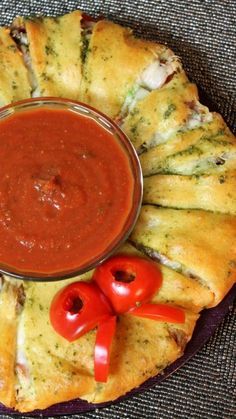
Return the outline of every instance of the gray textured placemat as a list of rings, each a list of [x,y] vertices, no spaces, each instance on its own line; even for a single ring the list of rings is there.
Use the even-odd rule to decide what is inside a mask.
[[[236,6],[234,0],[199,0],[185,1],[171,0],[167,1],[149,0],[136,1],[122,0],[91,0],[83,1],[67,0],[0,0],[0,24],[7,24],[18,14],[28,15],[37,14],[46,14],[51,15],[62,14],[76,8],[80,8],[95,16],[102,15],[120,23],[133,27],[137,33],[143,36],[166,43],[180,56],[189,76],[210,95],[232,130],[236,133],[236,97],[235,86],[236,78],[235,74],[236,54]],[[236,310],[232,307],[229,314],[214,336],[195,357],[171,377],[151,390],[115,405],[101,410],[79,416],[79,418],[95,418],[114,419],[121,418],[134,419],[139,418],[162,419],[194,418],[231,419],[236,417],[236,373],[235,369],[236,349]]]

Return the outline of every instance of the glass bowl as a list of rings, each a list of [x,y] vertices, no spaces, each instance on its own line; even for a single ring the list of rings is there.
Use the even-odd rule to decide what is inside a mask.
[[[9,105],[0,109],[0,122],[16,113],[42,108],[71,111],[80,115],[90,118],[113,135],[122,147],[128,159],[134,183],[131,209],[122,229],[116,237],[111,242],[102,253],[96,255],[84,265],[65,271],[45,273],[25,271],[14,267],[14,262],[11,266],[0,262],[0,273],[8,275],[19,279],[35,281],[57,281],[80,275],[96,267],[113,254],[129,236],[134,226],[140,211],[142,199],[143,181],[142,173],[140,163],[136,151],[126,135],[114,122],[102,113],[91,107],[82,103],[73,101],[66,99],[48,97],[50,98],[45,98],[29,99]]]

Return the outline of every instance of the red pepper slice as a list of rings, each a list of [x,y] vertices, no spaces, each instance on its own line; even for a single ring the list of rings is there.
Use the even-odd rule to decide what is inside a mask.
[[[93,277],[99,286],[94,282],[76,282],[71,284],[58,292],[51,303],[50,312],[50,319],[55,331],[68,340],[73,341],[97,326],[97,330],[94,355],[94,366],[95,380],[99,382],[106,382],[108,378],[111,346],[116,327],[116,318],[115,313],[122,313],[127,312],[132,315],[165,322],[178,323],[185,323],[185,314],[184,310],[164,304],[153,304],[147,302],[160,287],[162,282],[161,272],[156,264],[146,259],[134,256],[119,256],[117,255],[109,259],[96,269]],[[113,310],[109,300],[110,300],[115,310]]]
[[[75,282],[65,287],[56,294],[51,304],[50,311],[50,317],[51,323],[57,333],[58,333],[66,339],[70,341],[77,339],[98,325],[102,321],[113,315],[112,308],[104,295],[100,290],[95,283],[79,282]]]
[[[97,333],[96,337],[94,357],[94,368],[95,380],[99,382],[107,382],[109,372],[110,354],[111,345],[116,328],[116,316],[113,316],[98,325]]]
[[[126,312],[138,304],[148,301],[156,292],[160,287],[162,283],[162,276],[157,264],[146,259],[135,256],[121,255],[115,255],[96,268],[93,278],[111,302],[114,308],[117,313],[122,313]]]
[[[140,306],[131,310],[129,313],[130,314],[134,316],[142,317],[158,321],[176,323],[184,323],[185,321],[185,313],[182,309],[164,304],[156,304],[148,303]]]

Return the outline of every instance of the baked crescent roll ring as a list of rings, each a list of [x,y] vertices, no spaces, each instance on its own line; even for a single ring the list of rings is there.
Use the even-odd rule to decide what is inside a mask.
[[[103,19],[95,20],[77,11],[58,17],[17,17],[10,28],[0,28],[0,107],[29,97],[48,96],[62,97],[82,102],[96,108],[114,120],[129,137],[139,155],[144,181],[143,205],[137,222],[128,240],[116,253],[122,257],[139,257],[151,263],[160,278],[160,287],[151,294],[149,305],[161,304],[173,306],[174,310],[182,313],[182,323],[174,323],[135,316],[126,311],[116,312],[116,329],[111,347],[108,382],[95,381],[94,357],[97,328],[93,329],[71,343],[55,331],[50,320],[50,306],[57,292],[71,283],[94,281],[94,271],[62,281],[44,283],[20,281],[2,275],[0,284],[0,402],[21,412],[29,412],[35,409],[44,409],[53,404],[79,398],[95,403],[114,400],[161,372],[183,354],[186,344],[190,340],[201,310],[216,306],[224,297],[236,281],[236,140],[221,116],[200,103],[196,85],[188,79],[179,58],[165,45],[140,39],[130,29]],[[117,176],[118,192],[122,187],[121,176]],[[100,238],[87,233],[93,243]],[[113,183],[111,196],[117,198]],[[139,305],[130,308],[137,313]],[[113,220],[109,206],[108,212]]]

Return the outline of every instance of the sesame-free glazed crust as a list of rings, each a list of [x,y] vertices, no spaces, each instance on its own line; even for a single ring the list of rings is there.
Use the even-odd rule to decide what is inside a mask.
[[[0,400],[6,407],[14,407],[16,403],[15,382],[16,381],[15,374],[16,341],[17,327],[17,309],[18,291],[15,285],[5,281],[2,285],[0,292]],[[2,277],[1,282],[2,284]]]
[[[81,81],[81,23],[82,15],[80,11],[76,11],[67,15],[56,18],[16,18],[13,24],[13,32],[24,30],[27,39],[26,44],[23,48],[25,58],[31,77],[33,96],[56,96],[78,100]]]
[[[0,99],[0,106],[3,106],[15,101],[31,97],[31,88],[28,75],[24,63],[22,55],[13,39],[11,38],[9,29],[2,27],[0,30]]]
[[[156,59],[163,59],[173,55],[172,51],[165,46],[136,38],[130,29],[121,26],[109,21],[101,20],[96,23],[93,29],[87,48],[87,53],[84,66],[84,75],[81,88],[81,100],[98,109],[112,118],[116,118],[119,114],[127,96],[137,82],[140,75],[151,62]],[[174,64],[178,67],[178,61]]]
[[[131,235],[132,241],[142,249],[152,253],[157,259],[191,277],[196,277],[207,287],[214,293],[214,300],[212,306],[217,305],[224,297],[236,281],[236,217],[231,215],[216,213],[200,210],[193,210],[161,208],[150,205],[143,205],[139,219]]]
[[[184,209],[201,209],[229,214],[236,215],[236,200],[235,196],[236,184],[236,171],[231,171],[216,175],[217,174],[197,176],[195,175],[189,176],[157,174],[144,179],[144,194],[143,201],[144,203],[153,204],[165,207]]]

